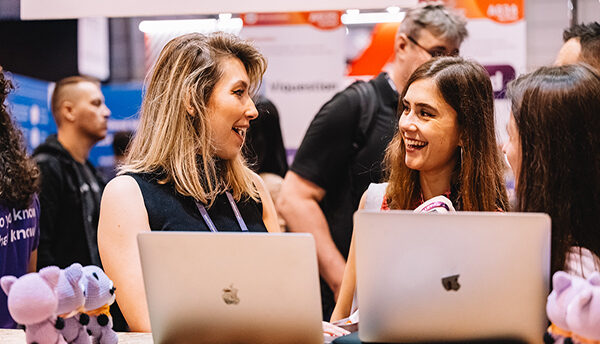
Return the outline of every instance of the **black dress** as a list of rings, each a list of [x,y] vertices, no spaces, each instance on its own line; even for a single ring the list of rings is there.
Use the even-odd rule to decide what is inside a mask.
[[[210,231],[201,215],[192,197],[183,196],[177,193],[172,183],[159,184],[156,174],[143,174],[127,173],[136,180],[140,188],[148,215],[149,224],[152,231]],[[207,212],[218,231],[241,231],[232,208],[225,193],[218,195],[210,208],[207,207]],[[263,210],[262,203],[248,198],[235,202],[247,227],[249,232],[268,232],[262,218]]]

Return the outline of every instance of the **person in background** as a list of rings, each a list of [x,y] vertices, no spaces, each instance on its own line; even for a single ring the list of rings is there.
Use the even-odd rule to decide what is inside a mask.
[[[277,175],[283,178],[288,169],[287,157],[282,135],[278,110],[272,102],[263,96],[259,96],[256,102],[256,107],[259,114],[257,118],[251,121],[251,125],[248,131],[246,139],[246,146],[247,158],[252,169],[260,175],[267,173]]]
[[[36,194],[39,190],[38,184],[39,172],[35,162],[27,156],[22,134],[11,117],[5,102],[8,95],[13,88],[11,81],[7,79],[0,65],[0,277],[7,275],[19,277],[29,272],[36,272],[37,249],[40,236],[39,218],[40,210],[40,204]],[[7,305],[7,296],[4,292],[0,292],[0,328],[16,328],[17,324],[10,316]]]
[[[399,117],[399,129],[386,151],[385,162],[389,183],[371,184],[361,199],[358,209],[381,210],[399,209],[412,210],[431,198],[442,195],[449,199],[457,211],[508,211],[508,200],[504,185],[503,162],[496,141],[494,119],[494,102],[492,86],[487,71],[477,63],[455,57],[443,57],[428,61],[417,69],[409,78],[400,98]],[[345,271],[340,295],[331,319],[335,322],[347,317],[356,310],[357,305],[353,303],[356,287],[356,262],[353,240]]]
[[[600,111],[600,77],[598,71],[587,65],[568,65],[557,67],[543,67],[508,84],[507,96],[511,103],[511,116],[507,128],[509,139],[502,148],[516,177],[517,212],[540,212],[549,214],[552,222],[551,251],[551,273],[561,270],[587,278],[594,271],[600,271],[600,138],[600,122],[598,118]]]
[[[418,66],[435,56],[458,55],[460,45],[467,36],[466,21],[440,4],[425,2],[408,11],[395,37],[393,58],[388,72],[381,74],[369,82],[370,88],[374,89],[375,96],[367,98],[370,104],[362,104],[353,85],[337,94],[321,108],[311,123],[299,148],[289,172],[285,176],[278,204],[278,208],[290,231],[299,232],[309,231],[315,236],[321,280],[323,319],[329,319],[339,292],[353,229],[352,216],[358,205],[361,196],[371,182],[381,182],[383,175],[381,165],[386,147],[396,132],[398,97],[398,91],[403,89],[409,77]],[[364,133],[364,145],[360,146],[355,138],[365,110],[374,106],[377,110],[370,121],[369,130]]]
[[[112,148],[114,156],[114,161],[112,165],[108,166],[99,166],[98,171],[104,176],[104,180],[108,181],[117,176],[119,166],[123,164],[125,157],[126,152],[132,138],[134,134],[132,131],[118,131],[113,134]]]
[[[274,104],[269,100],[263,96],[259,96],[256,103],[256,107],[259,114],[257,118],[251,121],[251,125],[247,134],[245,151],[251,169],[259,175],[263,180],[276,206],[284,176],[288,169],[287,157],[285,147],[283,141],[278,111]],[[282,231],[286,231],[285,222],[282,217],[278,216],[278,220]]]
[[[206,36],[195,33],[177,37],[165,45],[151,73],[142,104],[139,126],[119,175],[107,185],[102,201],[98,236],[101,258],[106,271],[117,287],[117,300],[132,331],[150,331],[150,327],[136,234],[147,231],[219,231],[280,232],[276,212],[272,201],[260,177],[247,167],[241,151],[251,121],[259,115],[252,99],[266,69],[266,60],[252,45],[230,34],[217,33]],[[239,210],[240,217],[233,216]]]
[[[46,266],[55,265],[61,268],[65,268],[76,262],[84,265],[94,265],[102,267],[98,250],[97,233],[101,197],[105,184],[104,178],[88,160],[90,152],[94,145],[106,136],[108,120],[111,112],[105,104],[99,81],[88,76],[72,76],[60,80],[56,83],[51,99],[52,113],[57,126],[57,134],[49,136],[41,145],[36,148],[33,155],[41,173],[40,203],[41,207],[40,224],[40,239],[37,266],[38,270]],[[113,303],[110,310],[113,318],[113,329],[120,331],[127,331],[127,325],[120,312],[117,303]]]
[[[588,24],[577,24],[568,29],[563,32],[563,37],[564,43],[559,52],[556,60],[555,65],[573,64],[579,62],[584,62],[597,69],[600,70],[600,22],[593,22]]]
[[[101,266],[97,244],[97,228],[101,196],[105,184],[102,178],[88,159],[90,151],[95,144],[107,135],[107,122],[111,112],[105,105],[99,82],[93,78],[82,76],[73,76],[61,80],[56,83],[51,100],[52,113],[57,126],[57,134],[49,136],[46,141],[36,148],[33,155],[41,171],[41,185],[40,200],[42,211],[40,220],[41,232],[38,259],[38,269],[46,266],[53,265],[64,268],[76,262],[85,265],[94,265]]]
[[[113,134],[113,142],[112,146],[114,155],[115,162],[115,166],[119,166],[123,164],[125,160],[126,153],[131,141],[134,134],[132,131],[119,131]]]

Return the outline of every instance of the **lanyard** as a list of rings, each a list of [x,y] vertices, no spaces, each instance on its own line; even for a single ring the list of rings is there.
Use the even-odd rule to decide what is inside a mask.
[[[226,194],[237,221],[240,227],[243,232],[247,232],[248,229],[231,194],[230,192],[226,191]],[[206,224],[209,228],[211,232],[218,232],[216,227],[208,214],[208,213],[204,206],[199,203],[199,202],[195,200],[195,203],[202,217]]]

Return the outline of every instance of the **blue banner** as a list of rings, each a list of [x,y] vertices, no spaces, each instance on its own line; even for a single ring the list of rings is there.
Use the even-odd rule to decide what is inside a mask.
[[[15,89],[8,97],[7,100],[9,110],[22,129],[24,135],[28,150],[30,152],[41,143],[45,140],[47,136],[56,132],[56,126],[49,107],[49,91],[51,88],[51,83],[23,76],[12,74],[7,75],[13,82]]]

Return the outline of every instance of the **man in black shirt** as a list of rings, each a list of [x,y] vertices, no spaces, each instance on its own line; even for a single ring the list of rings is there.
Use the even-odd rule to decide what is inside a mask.
[[[104,98],[98,81],[89,77],[74,76],[57,81],[51,100],[52,112],[58,128],[58,135],[52,135],[34,151],[34,157],[41,171],[41,182],[40,203],[41,207],[40,226],[40,241],[38,251],[38,269],[50,265],[56,265],[63,269],[76,261],[84,265],[94,265],[101,266],[97,243],[97,229],[101,195],[105,184],[88,159],[90,151],[95,144],[107,135],[107,122],[110,112],[104,102]]]
[[[365,110],[373,107],[360,103],[365,99],[360,97],[354,87],[350,87],[337,94],[321,108],[311,123],[299,148],[294,161],[284,180],[278,202],[278,208],[291,231],[313,233],[316,242],[320,273],[322,277],[321,288],[324,320],[328,320],[334,307],[341,283],[353,229],[352,214],[357,209],[361,196],[371,182],[382,182],[382,161],[385,149],[395,133],[398,119],[397,115],[398,97],[410,75],[420,65],[435,56],[456,55],[462,42],[467,35],[465,19],[449,11],[443,5],[426,3],[408,11],[396,35],[393,60],[387,73],[382,73],[370,82],[377,96],[366,98],[376,103],[374,117],[369,119],[363,142],[357,142],[356,138]]]

